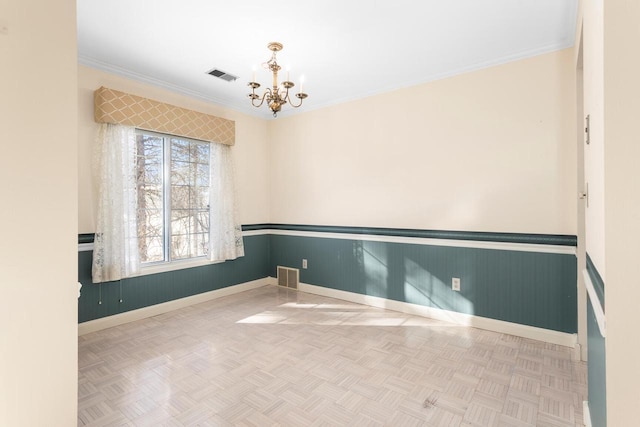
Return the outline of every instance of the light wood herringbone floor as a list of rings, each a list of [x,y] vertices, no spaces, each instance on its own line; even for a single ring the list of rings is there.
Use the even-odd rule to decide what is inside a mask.
[[[269,286],[79,337],[79,425],[102,426],[383,426],[582,426],[582,402],[586,397],[586,364],[571,361],[571,349],[484,330],[469,328]]]

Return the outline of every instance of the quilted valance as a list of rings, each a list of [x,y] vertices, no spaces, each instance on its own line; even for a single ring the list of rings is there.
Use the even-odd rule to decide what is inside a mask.
[[[235,122],[230,120],[187,109],[115,90],[101,87],[94,92],[94,118],[97,123],[110,123],[127,125],[142,129],[230,145],[235,145]]]

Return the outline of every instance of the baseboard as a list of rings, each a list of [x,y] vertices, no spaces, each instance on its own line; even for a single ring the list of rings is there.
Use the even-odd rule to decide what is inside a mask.
[[[211,291],[162,303],[106,317],[81,323],[78,326],[78,335],[82,335],[150,317],[165,313],[192,305],[234,294],[265,286],[272,283],[266,278],[256,280]]]
[[[576,335],[482,317],[392,300],[313,285],[300,283],[299,291],[343,300],[361,304],[449,322],[460,325],[474,327],[575,348],[577,344]],[[277,286],[277,279],[272,276],[261,279],[179,299],[82,323],[78,324],[78,334],[82,335],[165,313],[192,305],[253,289],[268,285]]]
[[[587,427],[592,427],[592,425],[588,401],[584,400],[586,401],[583,401],[583,424]]]
[[[314,285],[299,283],[299,291],[343,300],[370,306],[387,309],[449,322],[460,325],[473,327],[507,334],[574,348],[577,343],[577,335],[530,326],[450,311],[409,303],[344,291],[332,289]]]
[[[268,285],[272,285],[277,286],[278,284],[277,278],[269,276],[270,277],[268,277],[264,279]]]
[[[585,347],[583,347],[580,343],[576,343],[574,347],[574,349],[573,360],[578,361],[587,361],[587,352]]]

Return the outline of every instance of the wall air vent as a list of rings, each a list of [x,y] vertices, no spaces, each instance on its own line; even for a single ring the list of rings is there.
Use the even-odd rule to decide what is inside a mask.
[[[238,77],[220,70],[216,68],[213,69],[207,72],[207,74],[217,77],[228,82],[232,82],[238,79]]]
[[[292,268],[277,266],[277,278],[279,286],[297,290],[299,281],[299,270]]]

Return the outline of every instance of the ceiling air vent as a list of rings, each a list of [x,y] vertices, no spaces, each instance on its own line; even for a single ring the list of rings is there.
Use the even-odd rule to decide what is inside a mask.
[[[216,68],[213,69],[207,72],[207,74],[217,77],[228,82],[230,82],[234,81],[238,79],[238,77],[220,70]]]

